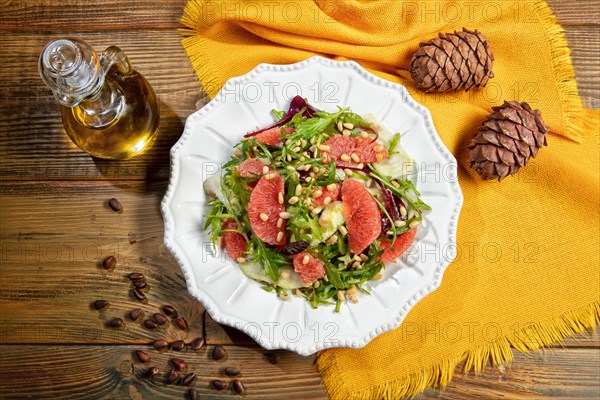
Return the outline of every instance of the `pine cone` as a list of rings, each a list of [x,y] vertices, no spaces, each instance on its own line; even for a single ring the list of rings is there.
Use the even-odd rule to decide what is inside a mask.
[[[474,87],[485,87],[489,79],[494,76],[492,70],[494,58],[491,47],[486,37],[478,31],[470,31],[464,28],[462,32],[454,32],[454,34],[439,34],[439,38],[433,39],[426,43],[420,43],[419,48],[413,56],[411,61],[410,72],[417,88],[426,92],[436,92],[457,91],[463,89],[468,90]]]
[[[500,181],[510,174],[514,175],[521,167],[525,166],[531,157],[535,157],[542,145],[547,146],[546,132],[550,129],[543,123],[540,110],[532,110],[528,103],[510,102],[505,101],[503,105],[493,108],[494,112],[490,114],[468,146],[470,165],[486,180],[496,178]]]

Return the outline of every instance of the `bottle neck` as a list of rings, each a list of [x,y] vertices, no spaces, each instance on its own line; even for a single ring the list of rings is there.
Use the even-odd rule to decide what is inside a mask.
[[[94,93],[73,108],[73,112],[76,118],[82,125],[93,128],[103,128],[110,125],[120,118],[126,110],[125,96],[118,86],[110,80],[110,75],[107,75],[103,85]]]

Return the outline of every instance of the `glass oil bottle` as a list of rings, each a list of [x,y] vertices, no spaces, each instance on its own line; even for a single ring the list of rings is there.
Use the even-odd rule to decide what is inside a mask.
[[[67,134],[80,149],[95,157],[106,159],[128,159],[141,153],[150,146],[156,135],[159,123],[159,109],[157,97],[147,80],[133,68],[125,54],[116,46],[109,47],[99,55],[83,40],[69,38],[52,41],[42,51],[39,61],[39,71],[43,80],[52,91],[60,104],[63,124]]]

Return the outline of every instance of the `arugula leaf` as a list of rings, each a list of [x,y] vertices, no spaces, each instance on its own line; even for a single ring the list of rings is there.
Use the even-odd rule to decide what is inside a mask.
[[[280,120],[286,115],[286,111],[283,111],[274,109],[270,112],[276,117],[276,120]]]
[[[341,275],[339,270],[333,266],[330,262],[326,261],[325,260],[325,265],[324,265],[328,280],[332,284],[338,289],[342,289],[346,288],[346,284],[344,283]]]
[[[388,151],[390,157],[392,155],[395,154],[399,153],[395,151],[400,139],[400,133],[396,133],[391,140],[389,146]]]
[[[331,114],[324,112],[317,112],[318,117],[309,118],[303,121],[296,126],[295,131],[289,138],[293,140],[302,138],[307,139],[320,134],[327,129],[327,127],[336,121],[343,112],[341,109],[336,113]]]
[[[345,111],[341,117],[342,122],[347,123],[351,123],[356,127],[361,127],[370,128],[372,124],[364,120],[362,116],[358,114],[349,111]]]

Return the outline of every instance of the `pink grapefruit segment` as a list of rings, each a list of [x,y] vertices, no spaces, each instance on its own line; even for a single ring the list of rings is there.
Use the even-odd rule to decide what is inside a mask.
[[[323,152],[324,158],[324,163],[330,163],[332,159],[339,166],[355,166],[360,163],[373,163],[384,160],[388,157],[388,152],[386,148],[378,143],[373,141],[370,137],[365,138],[361,137],[353,137],[341,135],[334,135],[322,144],[329,146],[329,150]],[[343,158],[352,157],[350,160],[343,160]]]
[[[285,230],[285,219],[277,227],[280,213],[285,211],[285,206],[279,203],[280,194],[284,196],[284,180],[277,172],[272,172],[260,178],[252,192],[250,198],[248,205],[248,215],[251,227],[257,237],[266,243],[274,245],[283,245],[286,243]]]
[[[411,230],[397,236],[393,244],[389,242],[381,242],[381,247],[386,249],[381,257],[381,261],[386,262],[394,261],[407,251],[410,247],[414,241],[416,235],[417,229],[413,227]]]
[[[331,190],[326,187],[319,187],[323,194],[313,199],[313,203],[318,207],[321,207],[325,205],[325,200],[327,197],[331,198],[329,202],[333,202],[339,199],[341,190],[339,184],[335,184],[335,189]]]
[[[247,249],[247,243],[244,237],[241,233],[237,232],[232,232],[238,229],[236,222],[233,218],[229,218],[222,223],[223,234],[222,235],[222,247],[224,248],[226,253],[232,260],[236,261],[243,256]]]
[[[250,158],[241,162],[237,167],[238,171],[242,177],[246,178],[257,177],[264,175],[263,170],[266,165],[271,173],[272,168],[266,164],[254,158]]]
[[[321,278],[325,275],[324,262],[311,254],[305,251],[296,254],[293,259],[294,269],[302,278],[305,285],[309,285]]]
[[[285,135],[288,135],[294,132],[294,129],[290,127],[280,128],[282,127],[275,127],[264,131],[254,136],[253,136],[259,144],[260,143],[270,145],[277,144],[282,138],[282,128],[285,132]]]
[[[343,214],[346,221],[346,225],[348,232],[348,241],[350,249],[356,254],[359,254],[371,245],[379,236],[381,232],[381,226],[379,210],[377,204],[372,195],[368,192],[363,183],[350,179],[345,179],[341,188],[343,207]]]

